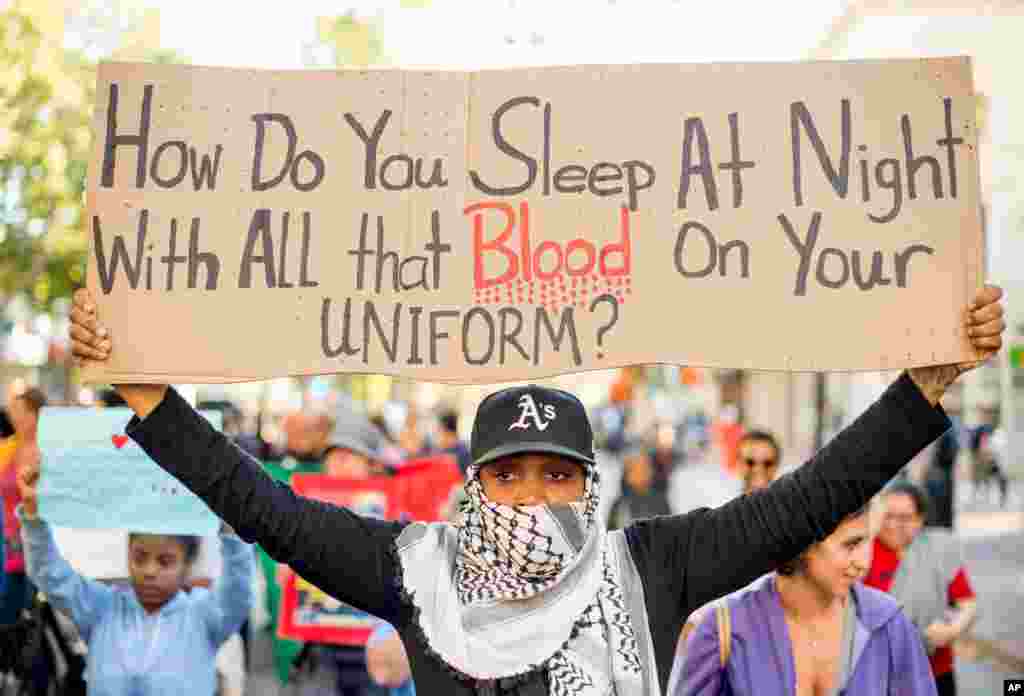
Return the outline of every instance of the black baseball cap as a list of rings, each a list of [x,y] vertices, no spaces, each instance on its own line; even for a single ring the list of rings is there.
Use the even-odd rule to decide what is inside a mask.
[[[559,455],[584,464],[594,465],[593,432],[584,406],[577,397],[566,391],[533,385],[503,389],[486,397],[478,408],[471,437],[471,455],[474,467],[508,456],[531,453],[543,453]]]

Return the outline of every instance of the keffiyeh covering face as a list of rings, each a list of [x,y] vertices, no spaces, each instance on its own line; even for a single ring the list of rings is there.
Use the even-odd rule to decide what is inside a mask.
[[[547,696],[629,696],[660,693],[651,667],[644,672],[621,578],[622,552],[611,544],[598,518],[599,480],[595,465],[587,465],[583,499],[566,505],[512,506],[497,504],[485,495],[477,466],[469,469],[462,520],[456,525],[424,526],[400,551],[406,589],[418,611],[417,621],[431,652],[463,676],[475,680],[479,694],[543,694]]]
[[[559,506],[513,506],[498,504],[487,498],[479,477],[479,467],[473,466],[468,470],[467,497],[463,508],[464,517],[459,526],[456,582],[460,599],[465,605],[483,601],[526,599],[554,585],[564,570],[572,566],[594,524],[599,498],[599,483],[595,468],[587,466],[583,497],[581,501]]]

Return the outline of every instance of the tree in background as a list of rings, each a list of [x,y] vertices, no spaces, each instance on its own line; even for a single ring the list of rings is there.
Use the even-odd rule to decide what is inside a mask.
[[[92,138],[91,127],[95,99],[96,61],[128,38],[117,22],[128,10],[117,2],[98,8],[84,2],[74,18],[75,49],[65,49],[64,36],[45,35],[32,12],[19,9],[17,3],[0,13],[0,316],[14,298],[22,298],[35,311],[50,312],[57,301],[68,299],[75,288],[83,282],[88,242],[84,194]],[[184,62],[176,53],[154,47],[130,46],[133,58],[162,63]]]
[[[318,21],[318,38],[321,43],[331,49],[334,64],[341,66],[363,67],[383,63],[385,58],[384,44],[378,27],[375,23],[358,18],[353,11],[342,16],[322,18]]]
[[[84,229],[83,198],[91,138],[90,128],[94,93],[94,65],[45,39],[31,17],[13,8],[0,13],[0,312],[18,295],[37,310],[50,311],[55,300],[69,297],[74,287],[82,281],[87,244]]]

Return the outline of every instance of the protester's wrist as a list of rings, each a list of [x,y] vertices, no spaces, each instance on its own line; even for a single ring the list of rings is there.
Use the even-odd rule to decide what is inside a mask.
[[[168,386],[164,384],[114,384],[114,388],[136,414],[139,420],[143,420],[161,404],[167,393]]]
[[[926,400],[933,406],[938,405],[946,390],[955,378],[955,370],[945,370],[938,367],[926,367],[924,368],[911,368],[907,370],[907,374],[917,387]]]

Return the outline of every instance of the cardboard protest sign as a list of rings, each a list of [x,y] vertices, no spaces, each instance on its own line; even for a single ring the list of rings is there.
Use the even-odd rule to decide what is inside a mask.
[[[152,460],[123,430],[133,414],[126,408],[99,409],[74,407],[43,408],[39,419],[38,436],[41,453],[41,474],[38,493],[40,515],[52,525],[83,529],[106,529],[161,534],[214,535],[220,527],[220,520],[202,501]],[[201,411],[216,428],[221,428],[221,413],[213,411]]]
[[[112,359],[85,372],[91,380],[207,383],[329,373],[383,373],[437,382],[501,382],[634,364],[663,363],[776,370],[880,370],[976,358],[959,322],[982,277],[975,95],[969,58],[843,62],[578,66],[461,72],[414,70],[264,71],[163,65],[103,64],[99,72],[94,148],[88,182],[89,284],[115,340]]]

